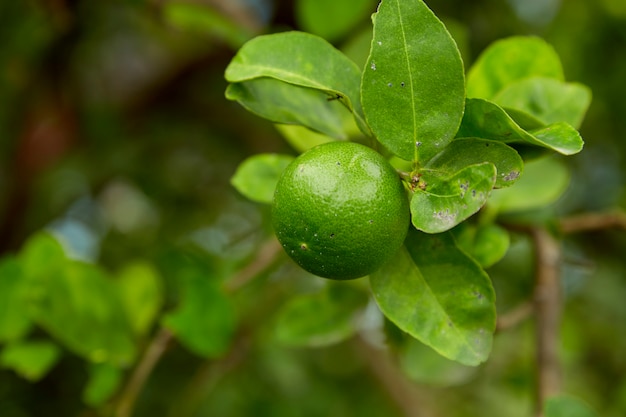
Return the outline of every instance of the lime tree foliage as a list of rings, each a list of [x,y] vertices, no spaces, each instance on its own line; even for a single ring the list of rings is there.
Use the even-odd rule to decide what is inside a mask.
[[[492,44],[466,72],[458,47],[445,26],[422,1],[383,0],[372,17],[373,31],[368,56],[362,68],[322,38],[312,34],[294,31],[258,36],[242,46],[225,71],[227,98],[276,124],[287,140],[304,153],[293,161],[289,155],[259,154],[243,162],[231,181],[235,187],[251,200],[274,205],[276,232],[288,255],[313,274],[343,280],[368,275],[371,294],[384,316],[398,328],[449,359],[465,365],[477,365],[489,359],[496,324],[495,291],[484,268],[493,265],[506,253],[510,240],[508,231],[495,222],[500,214],[547,205],[564,190],[563,168],[551,154],[572,155],[582,151],[583,141],[577,130],[590,103],[590,90],[583,85],[566,81],[559,58],[552,47],[537,37],[511,37]],[[392,165],[404,189],[402,196],[410,210],[410,228],[392,227],[364,236],[356,225],[370,209],[374,224],[393,215],[401,226],[404,215],[393,198],[377,198],[369,191],[377,186],[380,178],[354,174],[363,167],[349,165],[350,155],[334,156],[335,142],[355,141],[374,149]],[[293,180],[295,172],[330,161],[327,169],[317,169],[302,180]],[[321,309],[336,309],[342,298],[311,301]],[[392,231],[403,245],[398,248],[387,235]],[[306,320],[289,311],[293,325]],[[319,328],[312,326],[309,338],[315,341]],[[353,303],[352,314],[365,307],[363,303]],[[358,158],[359,147],[344,149]],[[302,308],[301,314],[318,314],[317,310]],[[297,342],[308,340],[298,328]],[[372,266],[354,271],[351,265]],[[371,260],[385,259],[381,266]],[[288,328],[288,317],[281,324]]]

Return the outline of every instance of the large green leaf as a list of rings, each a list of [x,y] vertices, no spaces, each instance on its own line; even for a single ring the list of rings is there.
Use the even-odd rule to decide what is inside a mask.
[[[462,122],[456,137],[476,137],[500,141],[507,143],[516,143],[529,144],[550,149],[565,155],[570,155],[580,152],[583,146],[583,141],[579,133],[571,126],[563,121],[528,131],[523,129],[498,105],[490,101],[479,99],[467,99],[466,107]]]
[[[383,0],[373,18],[374,31],[369,58],[363,72],[361,88],[363,106],[367,121],[378,140],[396,155],[406,160],[425,162],[451,141],[460,123],[464,105],[464,74],[460,54],[452,38],[442,23],[421,0]]]
[[[234,175],[231,179],[231,183],[238,191],[251,200],[263,203],[272,203],[275,188],[280,176],[284,170],[295,158],[289,155],[269,154],[257,154],[243,161],[238,167]]]
[[[493,101],[504,108],[511,108],[523,111],[535,117],[545,125],[560,122],[565,122],[578,129],[591,102],[591,92],[588,87],[578,83],[566,83],[558,80],[547,78],[534,77],[517,81],[508,85],[494,97]]]
[[[361,71],[356,64],[322,38],[308,33],[292,31],[256,37],[243,45],[226,69],[225,76],[230,83],[240,83],[263,77],[268,77],[301,87],[305,87],[322,91],[321,100],[335,99],[352,111],[359,127],[366,133],[369,131],[365,123],[360,101],[359,87]]]
[[[25,301],[25,294],[24,275],[20,263],[16,258],[10,256],[3,258],[0,262],[0,343],[17,340],[25,336],[30,330],[32,326],[32,322],[28,315],[28,310]]]
[[[290,299],[279,311],[276,322],[276,337],[282,343],[293,346],[327,346],[344,340],[356,333],[357,325],[356,321],[358,311],[366,305],[368,298],[363,291],[347,285],[328,285],[319,293],[301,295]]]
[[[6,346],[0,355],[0,366],[12,369],[21,376],[31,381],[36,381],[45,376],[48,372],[58,361],[61,355],[61,350],[55,343],[48,341],[19,341]]]
[[[535,37],[523,37],[519,36],[508,38],[495,42],[485,49],[470,69],[467,78],[467,97],[491,99],[506,86],[518,80],[531,77],[545,77],[563,81],[564,77],[562,67],[559,57],[553,48],[542,39]]]
[[[474,214],[485,204],[496,181],[496,169],[494,165],[488,162],[483,164],[470,165],[447,177],[442,177],[438,174],[424,172],[420,180],[425,186],[416,188],[410,203],[412,222],[417,229],[428,233],[439,233],[450,229]]]
[[[477,365],[486,360],[490,352],[496,319],[494,291],[489,278],[479,265],[458,248],[450,234],[428,235],[412,230],[407,237],[406,245],[391,262],[370,276],[371,286],[376,300],[383,313],[401,329],[434,349],[445,357],[467,365]]]
[[[434,169],[452,174],[470,165],[478,164],[484,162],[490,162],[497,168],[497,176],[495,187],[500,188],[512,185],[520,176],[523,170],[523,162],[516,150],[503,143],[495,141],[475,138],[458,139],[449,144],[445,149],[430,160],[425,168]]]

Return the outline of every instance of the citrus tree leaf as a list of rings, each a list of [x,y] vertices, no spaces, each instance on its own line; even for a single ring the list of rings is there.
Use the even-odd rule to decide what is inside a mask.
[[[271,203],[273,199],[273,194],[279,178],[286,167],[294,160],[294,156],[274,154],[257,154],[246,159],[239,165],[234,175],[231,179],[231,183],[241,194],[254,201],[262,203]]]
[[[434,169],[452,174],[470,165],[474,165],[484,162],[490,162],[497,168],[497,174],[495,188],[500,188],[512,185],[520,176],[523,170],[524,163],[516,150],[505,144],[497,141],[475,138],[462,138],[451,142],[445,149],[430,160],[425,168]]]
[[[429,233],[439,233],[450,229],[474,214],[485,204],[496,181],[496,169],[494,165],[488,162],[482,164],[470,165],[448,177],[442,177],[438,174],[424,173],[421,179],[425,185],[424,189],[417,187],[410,201],[411,216],[413,225],[419,230]]]
[[[579,399],[574,397],[563,395],[547,398],[544,404],[544,413],[545,417],[597,417],[598,415],[595,411],[590,408],[591,407]]]
[[[560,122],[565,122],[578,129],[591,102],[591,92],[589,88],[579,83],[566,83],[558,80],[547,78],[534,77],[517,81],[510,84],[503,89],[492,100],[503,108],[512,108],[523,111],[535,117],[545,125]]]
[[[507,230],[498,225],[489,223],[485,224],[473,225],[464,223],[452,230],[458,246],[462,249],[478,262],[483,268],[487,268],[493,265],[503,258],[507,252],[510,245],[510,236]]]
[[[361,72],[355,63],[325,40],[317,36],[302,32],[293,31],[259,36],[245,43],[239,50],[226,69],[224,78],[231,83],[239,83],[263,77],[269,77],[286,83],[321,91],[320,99],[326,101],[329,97],[344,105],[353,113],[359,127],[366,135],[370,132],[365,123],[360,101],[359,87]]]
[[[50,341],[21,341],[7,344],[0,355],[0,366],[14,370],[17,374],[30,381],[37,381],[44,377],[48,372],[58,361],[61,355],[61,349],[54,343]]]
[[[301,28],[306,31],[320,36],[330,41],[334,41],[349,33],[356,25],[373,11],[376,5],[375,0],[298,0],[295,5],[296,18]]]
[[[23,337],[29,332],[32,327],[32,322],[29,317],[26,303],[25,294],[26,287],[24,284],[24,277],[20,263],[15,257],[9,256],[0,260],[0,342],[8,342],[17,340]]]
[[[484,50],[470,69],[467,76],[467,97],[491,99],[506,86],[518,80],[531,77],[545,77],[563,81],[564,77],[560,59],[554,48],[540,38],[517,36],[508,38],[492,43],[488,48]]]
[[[572,127],[563,121],[529,131],[523,129],[498,105],[490,101],[479,99],[467,99],[466,107],[462,122],[456,137],[476,137],[500,141],[507,143],[516,143],[529,144],[553,150],[565,155],[570,155],[580,152],[583,146],[583,141],[579,133]]]
[[[553,203],[559,198],[568,187],[570,180],[570,175],[568,169],[563,163],[556,159],[550,158],[543,158],[526,162],[524,174],[514,186],[506,189],[496,190],[492,193],[488,204],[501,212],[513,212],[529,210],[540,208]]]
[[[278,341],[291,346],[306,346],[315,347],[326,346],[340,342],[355,334],[357,314],[367,304],[368,296],[362,291],[346,285],[329,285],[318,293],[301,295],[292,298],[278,311],[275,330]]]
[[[341,113],[348,111],[336,100],[327,100],[328,96],[323,92],[315,89],[289,84],[272,78],[264,77],[243,82],[230,84],[227,88],[226,93],[227,98],[238,102],[249,111],[276,123],[301,125],[338,139],[346,139],[348,135],[345,131]]]
[[[331,137],[314,131],[303,126],[283,124],[276,124],[275,127],[290,145],[297,151],[301,153],[317,145],[334,141],[335,139]]]
[[[425,162],[452,140],[461,120],[464,104],[464,75],[462,61],[457,47],[444,25],[421,0],[383,0],[373,18],[374,30],[370,53],[362,76],[361,91],[363,106],[367,121],[378,140],[396,155],[406,160]]]
[[[174,333],[180,342],[191,351],[201,356],[212,358],[221,356],[229,347],[236,328],[236,321],[234,308],[231,301],[215,283],[199,271],[190,270],[181,275],[182,295],[181,303],[176,310],[166,315],[163,320],[164,326]]]
[[[450,234],[428,235],[412,230],[407,237],[406,245],[391,262],[370,276],[370,281],[374,296],[382,312],[401,329],[446,357],[466,365],[475,366],[485,361],[490,353],[496,318],[494,290],[488,277],[478,264],[458,248]]]
[[[116,391],[123,380],[123,371],[119,368],[108,363],[91,363],[88,369],[88,381],[83,390],[82,397],[83,401],[88,405],[92,407],[98,407],[104,404]]]

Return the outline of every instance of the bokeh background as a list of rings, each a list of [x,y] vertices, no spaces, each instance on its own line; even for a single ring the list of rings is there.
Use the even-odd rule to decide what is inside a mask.
[[[366,57],[376,0],[187,0],[4,0],[0,4],[0,254],[16,253],[31,236],[44,228],[63,238],[72,256],[114,271],[136,258],[152,264],[164,283],[162,312],[178,303],[177,270],[192,263],[221,280],[237,272],[259,253],[270,238],[267,207],[247,201],[231,187],[229,180],[241,160],[260,152],[296,153],[273,126],[224,98],[224,69],[239,46],[255,35],[293,29],[309,31],[325,37],[361,65]],[[272,335],[273,314],[292,294],[312,291],[319,285],[279,260],[235,298],[239,318],[237,346],[222,358],[205,359],[176,344],[162,357],[139,397],[134,416],[510,416],[528,416],[533,410],[533,328],[529,322],[497,335],[491,361],[478,368],[465,368],[443,361],[423,347],[408,345],[390,360],[350,340],[323,348],[283,347]],[[593,101],[581,130],[586,143],[584,152],[565,160],[571,171],[571,183],[565,195],[550,209],[559,215],[624,209],[625,159],[626,150],[626,2],[619,0],[432,0],[427,2],[456,38],[467,68],[492,41],[511,35],[538,35],[552,44],[562,59],[567,80],[586,84],[593,90]],[[626,414],[626,235],[617,231],[604,231],[564,240],[563,281],[566,299],[560,346],[566,391],[581,398],[606,417],[617,417]],[[6,364],[0,370],[0,416],[110,416],[106,400],[84,394],[90,377],[87,361],[65,349],[52,368],[38,379],[23,378]],[[514,239],[507,257],[490,271],[498,296],[498,308],[505,311],[528,299],[532,284],[532,250],[522,238]],[[35,336],[48,337],[42,329],[34,329]],[[406,412],[407,395],[415,410]]]

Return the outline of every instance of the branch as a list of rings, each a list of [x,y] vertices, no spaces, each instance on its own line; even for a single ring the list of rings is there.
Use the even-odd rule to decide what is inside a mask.
[[[536,253],[536,278],[534,294],[534,308],[536,324],[537,374],[536,389],[536,416],[541,417],[543,405],[548,397],[558,393],[561,388],[561,378],[560,365],[558,357],[558,343],[561,308],[559,266],[561,255],[559,245],[551,235],[543,228],[536,228],[531,230],[531,235],[535,245]]]
[[[568,217],[560,220],[559,227],[561,232],[567,234],[590,231],[594,231],[608,229],[616,229],[626,231],[626,213],[620,212],[616,212],[612,213],[589,213]]]
[[[225,283],[225,290],[228,292],[234,292],[244,286],[249,282],[274,263],[282,248],[276,239],[271,238],[258,250],[256,258]]]
[[[512,328],[516,326],[525,320],[533,314],[534,310],[534,304],[530,301],[526,301],[509,311],[504,314],[498,316],[497,321],[496,328],[496,332],[501,332]]]

